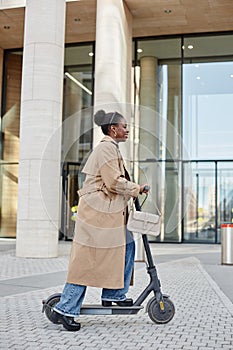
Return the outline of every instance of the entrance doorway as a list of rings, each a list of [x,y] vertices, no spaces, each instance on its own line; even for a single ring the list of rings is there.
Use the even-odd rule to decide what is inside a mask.
[[[216,194],[217,196],[216,187],[216,180],[215,175],[216,171],[215,166],[215,162],[197,162],[185,163],[184,166],[185,181],[184,188],[184,214],[184,226],[183,241],[195,242],[216,243]],[[189,186],[187,187],[186,183],[189,179]]]
[[[192,161],[184,163],[184,177],[183,200],[183,210],[184,214],[183,225],[183,241],[185,242],[220,243],[221,239],[220,234],[220,225],[224,222],[233,222],[233,162],[225,160],[226,161]]]

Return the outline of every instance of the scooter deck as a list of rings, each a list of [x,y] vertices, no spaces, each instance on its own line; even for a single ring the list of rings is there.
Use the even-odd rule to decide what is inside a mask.
[[[114,315],[119,314],[117,315],[124,314],[137,314],[142,308],[143,310],[143,306],[134,306],[126,307],[114,306],[104,307],[101,305],[96,304],[92,305],[84,305],[86,304],[82,305],[80,312],[81,315]]]

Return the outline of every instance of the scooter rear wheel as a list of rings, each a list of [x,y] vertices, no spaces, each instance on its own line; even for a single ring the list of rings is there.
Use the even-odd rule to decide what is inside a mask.
[[[61,294],[57,293],[57,294],[52,295],[45,301],[45,305],[44,310],[46,316],[49,320],[50,322],[58,324],[60,322],[54,322],[53,319],[51,319],[52,310],[55,305],[60,301]]]
[[[151,320],[156,323],[159,324],[164,324],[170,322],[173,317],[175,313],[175,308],[173,303],[168,297],[164,297],[163,300],[163,310],[162,310],[160,305],[157,301],[155,297],[149,301],[147,306],[148,314]]]

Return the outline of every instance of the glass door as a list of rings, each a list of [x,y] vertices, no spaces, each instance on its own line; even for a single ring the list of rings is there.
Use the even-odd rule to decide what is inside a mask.
[[[76,218],[78,207],[79,197],[77,192],[82,186],[83,181],[85,176],[81,173],[82,166],[80,162],[66,162],[63,164],[62,175],[62,193],[61,204],[62,202],[61,225],[59,235],[59,239],[72,240],[73,238]]]
[[[215,166],[215,162],[199,162],[187,162],[184,166],[184,205],[183,209],[184,215],[184,227],[183,242],[193,242],[216,243],[216,187]]]
[[[219,200],[218,205],[218,211],[219,223],[228,222],[233,222],[233,162],[219,162],[218,165],[218,196]]]

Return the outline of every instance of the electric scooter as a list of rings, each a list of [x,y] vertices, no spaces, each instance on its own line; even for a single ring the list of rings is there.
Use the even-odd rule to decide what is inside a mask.
[[[146,309],[151,320],[157,324],[165,324],[172,320],[175,313],[175,307],[173,303],[169,298],[169,296],[162,293],[161,290],[161,285],[153,259],[150,248],[147,235],[143,233],[142,238],[147,259],[147,265],[146,263],[147,272],[150,277],[150,281],[146,288],[142,292],[133,304],[132,306],[126,306],[122,307],[117,305],[108,306],[83,304],[80,311],[80,315],[132,315],[136,314],[145,307],[142,304],[151,292],[155,295],[148,301]],[[43,305],[42,310],[50,321],[54,323],[60,323],[54,321],[51,316],[54,307],[59,301],[62,293],[55,293],[47,298],[46,300],[42,300]],[[135,199],[135,206],[136,210],[141,211],[141,207],[138,198]]]

